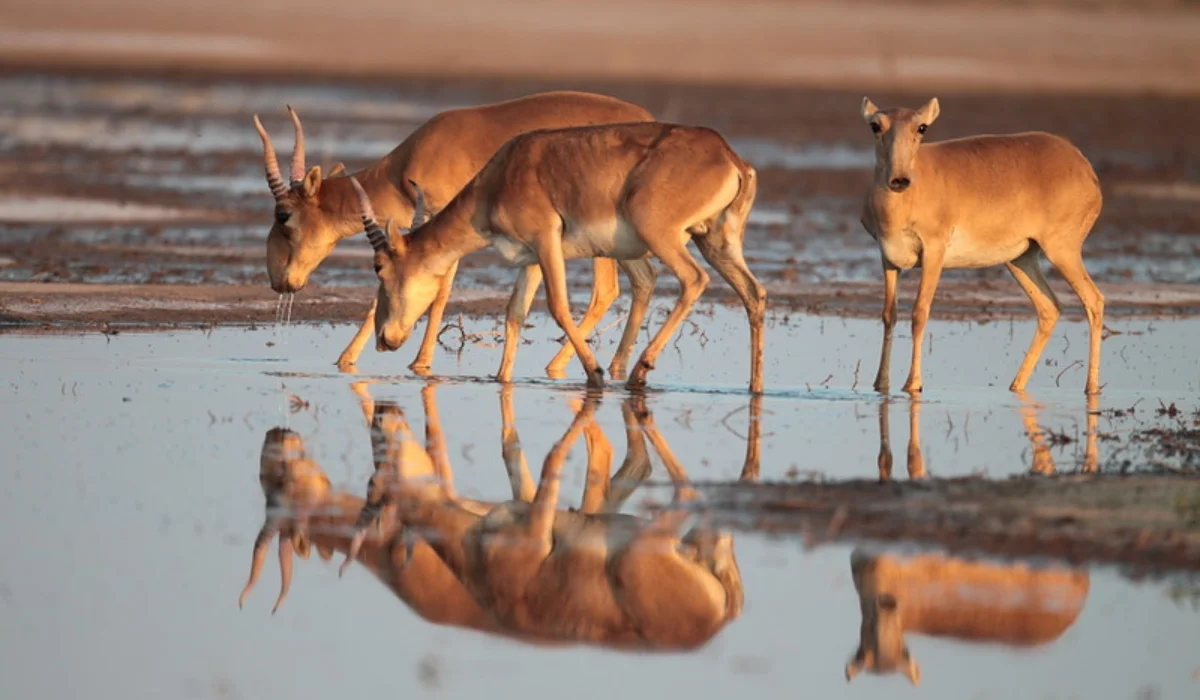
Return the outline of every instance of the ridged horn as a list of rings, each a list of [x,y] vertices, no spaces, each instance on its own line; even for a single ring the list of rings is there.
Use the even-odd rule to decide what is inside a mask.
[[[427,211],[425,197],[422,189],[414,180],[409,180],[409,183],[413,188],[416,194],[413,217],[410,229],[414,229],[422,225],[430,218]]]
[[[268,185],[276,201],[283,200],[289,188],[283,182],[274,148],[267,132],[263,126],[257,114],[254,114],[254,124],[263,144],[264,156],[264,167]]]
[[[375,216],[369,198],[354,176],[348,176],[358,199],[360,212],[365,230],[369,241],[376,251],[386,250],[390,247],[387,235],[379,226],[375,220]]]
[[[293,123],[295,132],[295,141],[291,165],[291,180],[295,182],[303,180],[306,173],[306,149],[303,129],[298,115],[294,109],[287,105],[287,109]]]

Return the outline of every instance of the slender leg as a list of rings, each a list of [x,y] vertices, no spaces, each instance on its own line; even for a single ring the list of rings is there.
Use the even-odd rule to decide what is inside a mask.
[[[587,386],[595,388],[602,388],[604,384],[603,373],[584,337],[571,317],[566,283],[565,262],[562,249],[560,232],[556,231],[551,235],[541,237],[541,244],[537,253],[546,284],[546,292],[551,314],[562,329],[566,332],[578,355],[587,375]]]
[[[750,398],[749,415],[749,424],[746,453],[742,470],[738,481],[757,482],[760,474],[761,454],[761,441],[762,429],[761,425],[762,407],[762,397],[757,395]]]
[[[553,524],[558,502],[563,462],[572,445],[583,430],[585,425],[593,420],[597,401],[594,394],[589,394],[581,411],[577,413],[569,429],[554,446],[545,459],[537,490],[534,496],[530,513],[529,526],[530,535],[540,541],[547,552],[551,544]]]
[[[370,382],[362,381],[350,383],[350,388],[359,399],[367,427],[370,428],[374,414],[374,400],[367,387]]]
[[[763,330],[766,302],[766,291],[753,275],[746,265],[740,248],[741,242],[714,236],[700,236],[695,238],[697,247],[705,258],[731,286],[742,301],[748,316],[751,340],[751,369],[750,392],[757,394],[763,391],[763,367],[764,343]]]
[[[1052,255],[1050,251],[1046,251],[1047,256],[1068,282],[1086,309],[1090,329],[1089,340],[1089,357],[1087,381],[1085,390],[1087,394],[1099,394],[1099,375],[1100,355],[1105,299],[1084,267],[1081,255],[1078,251],[1066,254],[1058,253]]]
[[[658,431],[651,412],[647,410],[640,412],[639,419],[643,433],[650,442],[668,472],[675,489],[673,504],[680,504],[698,500],[699,496],[692,486],[685,470],[673,453],[669,445]],[[692,513],[683,509],[673,508],[666,510],[655,516],[649,530],[663,534],[676,535],[679,528],[691,517]]]
[[[600,426],[593,420],[584,425],[583,432],[588,458],[585,485],[581,501],[580,512],[590,514],[602,512],[605,501],[605,496],[609,488],[613,453],[612,446]],[[577,413],[583,409],[580,400],[573,400],[574,408]]]
[[[1010,387],[1013,392],[1024,392],[1027,383],[1034,371],[1038,360],[1055,327],[1061,311],[1061,306],[1056,296],[1043,275],[1037,258],[1039,247],[1034,245],[1012,262],[1007,263],[1007,267],[1014,278],[1030,298],[1038,318],[1038,324],[1033,339],[1019,370]]]
[[[1026,434],[1030,441],[1033,453],[1033,462],[1030,472],[1048,476],[1054,474],[1056,470],[1052,455],[1045,441],[1045,434],[1037,420],[1037,414],[1041,407],[1031,400],[1023,391],[1018,394],[1021,404],[1020,412]]]
[[[910,432],[907,453],[907,471],[910,479],[918,479],[926,476],[920,441],[920,409],[921,403],[919,399],[914,398],[909,402],[910,412]]]
[[[645,386],[647,372],[652,369],[658,356],[709,283],[709,276],[686,249],[681,233],[668,232],[658,236],[648,235],[642,236],[654,253],[680,281],[681,289],[677,302],[660,329],[647,346],[630,374],[627,384],[628,388],[635,389]]]
[[[436,399],[437,382],[429,382],[421,389],[425,418],[426,450],[430,457],[446,498],[453,500],[457,498],[454,487],[452,469],[448,459],[448,454],[444,437],[441,427],[439,414]]]
[[[657,278],[657,269],[649,259],[621,261],[619,264],[625,272],[631,283],[632,300],[621,338],[610,365],[610,373],[613,378],[620,380],[625,378],[627,365],[654,292]]]
[[[498,381],[506,383],[511,381],[516,354],[525,320],[534,297],[543,279],[541,268],[537,264],[524,267],[519,274],[507,307],[505,329],[505,338],[501,364],[496,377]]]
[[[457,260],[451,267],[444,279],[442,285],[429,310],[428,322],[423,339],[416,358],[408,367],[413,370],[428,370],[431,366],[437,337],[440,332],[445,307],[448,301],[456,274],[458,265]]]
[[[341,370],[346,370],[354,366],[359,356],[366,345],[373,336],[374,330],[374,322],[377,303],[377,297],[372,302],[365,319],[354,337],[339,357],[336,364]]]
[[[1087,398],[1086,431],[1084,462],[1082,469],[1083,473],[1095,473],[1098,469],[1098,447],[1097,443],[1098,435],[1099,396],[1091,393]]]
[[[512,401],[512,386],[506,386],[501,389],[502,439],[502,454],[509,476],[513,499],[529,502],[533,499],[535,489],[517,431]]]
[[[608,258],[594,258],[594,281],[592,295],[588,306],[579,324],[580,332],[586,339],[620,294],[617,262]],[[565,342],[559,351],[545,368],[548,375],[555,378],[562,378],[567,364],[575,353],[574,348],[569,342]]]
[[[913,352],[910,373],[903,390],[911,395],[919,394],[922,390],[921,360],[924,336],[936,288],[941,275],[944,257],[944,247],[927,246],[922,256],[922,276],[917,297],[914,306],[912,320]]]
[[[890,444],[890,426],[889,421],[890,401],[886,398],[880,402],[878,418],[879,426],[880,446],[877,460],[880,483],[890,481],[892,477],[894,459]]]
[[[626,456],[621,466],[610,481],[603,512],[615,513],[619,511],[623,504],[636,489],[651,474],[651,464],[642,431],[633,407],[633,400],[627,398],[622,403],[622,413],[625,424],[627,451]]]
[[[884,261],[883,267],[884,283],[884,302],[882,314],[883,334],[880,363],[874,385],[875,391],[886,394],[890,391],[890,364],[893,330],[896,321],[897,289],[899,270]]]

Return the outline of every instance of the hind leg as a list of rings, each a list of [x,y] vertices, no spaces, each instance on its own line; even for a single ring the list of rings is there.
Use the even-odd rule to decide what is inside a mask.
[[[709,234],[693,238],[704,257],[733,288],[742,301],[747,313],[750,327],[751,367],[750,392],[758,394],[763,390],[763,366],[764,344],[763,329],[766,301],[766,291],[749,270],[742,255],[740,241],[733,241]]]
[[[667,231],[656,234],[644,234],[643,238],[654,253],[680,281],[680,294],[674,307],[661,327],[644,350],[627,381],[627,387],[633,389],[645,387],[646,376],[671,336],[688,314],[708,284],[710,277],[686,249],[686,233],[680,228],[677,232]]]
[[[594,258],[594,280],[592,296],[579,325],[580,333],[585,337],[589,336],[600,320],[619,296],[620,290],[617,265],[614,260],[605,258]],[[558,378],[563,377],[563,371],[575,352],[573,347],[568,340],[545,368],[548,375]]]
[[[1010,391],[1023,392],[1050,337],[1060,315],[1061,305],[1042,273],[1037,257],[1040,248],[1035,244],[1019,257],[1006,265],[1009,271],[1028,296],[1034,307],[1038,318],[1037,328],[1027,353],[1010,387]]]
[[[1061,251],[1053,249],[1043,248],[1051,263],[1057,268],[1073,289],[1085,308],[1089,324],[1089,352],[1088,373],[1085,391],[1088,395],[1100,393],[1098,380],[1104,308],[1105,302],[1103,296],[1086,270],[1079,250]]]
[[[625,272],[631,283],[632,300],[621,338],[610,365],[610,374],[616,379],[624,379],[627,365],[635,344],[637,335],[642,325],[654,291],[658,273],[653,263],[649,259],[619,261],[619,265]]]

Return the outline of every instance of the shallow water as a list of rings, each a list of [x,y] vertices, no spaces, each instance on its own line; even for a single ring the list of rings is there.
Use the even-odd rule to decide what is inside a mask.
[[[391,692],[437,696],[610,697],[614,686],[638,698],[672,693],[715,698],[746,691],[774,698],[801,688],[820,697],[888,697],[909,683],[903,676],[860,676],[848,685],[842,671],[858,643],[860,611],[850,572],[850,543],[806,551],[798,539],[738,533],[734,545],[744,587],[744,612],[696,651],[647,655],[588,646],[542,647],[425,621],[359,564],[337,579],[339,556],[298,561],[291,594],[275,616],[269,615],[280,577],[273,552],[243,611],[236,604],[265,507],[257,476],[265,435],[274,427],[292,428],[335,489],[362,497],[372,470],[372,448],[356,380],[374,403],[396,402],[420,437],[425,423],[424,380],[403,370],[416,346],[388,356],[365,351],[358,376],[340,374],[330,365],[354,329],[343,325],[99,336],[0,336],[0,360],[6,368],[0,412],[8,455],[0,479],[0,528],[17,536],[0,571],[1,697],[284,697]],[[906,643],[922,667],[921,696],[935,698],[992,697],[1067,698],[1193,697],[1200,636],[1195,583],[1182,579],[1135,584],[1108,568],[1095,567],[1078,617],[1053,641],[1027,650],[910,633]],[[1030,387],[1034,408],[1005,391],[1032,330],[1032,323],[978,325],[933,321],[919,436],[927,471],[936,477],[984,471],[993,478],[1028,471],[1033,459],[1025,418],[1032,413],[1043,429],[1078,437],[1086,424],[1081,368],[1056,375],[1084,354],[1084,324],[1062,322]],[[911,402],[899,396],[885,404],[869,390],[877,351],[877,323],[795,316],[774,319],[768,332],[767,393],[762,406],[762,480],[868,478],[876,475],[881,406],[888,417],[898,480],[904,477]],[[653,371],[645,407],[690,479],[736,480],[745,457],[748,416],[741,312],[715,305],[701,335],[686,330]],[[1102,410],[1135,405],[1134,418],[1101,417],[1100,464],[1121,457],[1131,427],[1154,422],[1158,400],[1192,411],[1200,378],[1187,350],[1200,321],[1118,322],[1104,349]],[[469,343],[461,355],[439,348],[435,399],[458,494],[491,501],[509,498],[510,482],[501,457],[502,412],[498,385],[483,380],[496,366],[501,348]],[[557,329],[536,314],[519,354],[513,420],[535,481],[545,456],[573,421],[570,400],[584,395],[577,364],[562,381],[546,380],[541,369],[557,349]],[[621,389],[602,400],[595,416],[620,465],[627,452]],[[560,507],[576,506],[585,481],[585,451],[580,440],[565,463]],[[1060,472],[1078,469],[1082,440],[1050,448]],[[637,513],[648,498],[670,497],[659,485],[634,492],[622,512]],[[906,340],[898,327],[893,381],[902,381]],[[615,328],[599,341],[602,363],[615,343]],[[666,482],[662,460],[654,454],[651,481]],[[488,334],[491,319],[469,321],[467,332]]]

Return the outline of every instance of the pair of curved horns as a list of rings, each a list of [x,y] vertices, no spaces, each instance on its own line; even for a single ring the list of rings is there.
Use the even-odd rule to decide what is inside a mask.
[[[363,223],[369,242],[377,252],[391,248],[387,234],[378,224],[370,200],[362,186],[353,176],[348,176],[356,194]],[[408,232],[425,223],[429,218],[425,202],[425,198],[422,188],[414,181],[408,180],[416,194],[413,218]]]
[[[283,182],[274,148],[270,139],[257,114],[254,114],[254,121],[256,129],[263,143],[264,155],[264,165],[267,182],[275,199],[280,201],[286,194],[289,188]],[[302,180],[306,174],[305,159],[305,142],[303,130],[298,114],[288,104],[287,108],[295,129],[295,142],[291,165],[290,179],[293,183]]]

